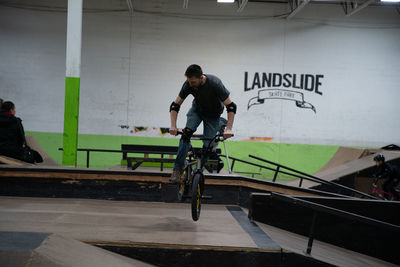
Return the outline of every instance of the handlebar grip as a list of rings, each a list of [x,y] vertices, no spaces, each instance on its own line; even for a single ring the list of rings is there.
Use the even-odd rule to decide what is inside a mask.
[[[206,138],[198,136],[197,136],[200,140],[204,140],[213,139],[211,138]],[[220,136],[221,138],[220,142],[221,141],[225,140],[223,138],[223,132],[222,134],[218,134],[219,138]],[[183,133],[183,132],[178,130],[177,133],[177,135],[182,135]],[[235,136],[234,135],[233,133],[231,137]],[[192,136],[195,137],[195,135]]]
[[[234,134],[232,134],[231,137],[228,138],[234,137]],[[220,135],[223,136],[223,134]]]

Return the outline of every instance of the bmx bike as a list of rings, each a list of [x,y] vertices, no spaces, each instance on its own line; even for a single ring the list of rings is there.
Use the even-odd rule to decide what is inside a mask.
[[[201,140],[210,141],[207,147],[195,150],[192,146],[188,154],[189,159],[186,163],[180,181],[177,186],[177,192],[178,200],[182,202],[186,199],[191,199],[191,212],[192,218],[195,222],[199,219],[200,215],[202,199],[210,199],[213,197],[209,196],[203,195],[204,191],[204,176],[203,172],[206,165],[212,166],[218,164],[218,160],[214,160],[208,159],[213,153],[214,144],[224,140],[223,134],[218,133],[212,138],[208,138],[200,137],[196,139]],[[182,132],[178,132],[178,134],[182,134]]]
[[[375,178],[372,184],[372,194],[377,197],[383,200],[396,200],[396,196],[389,192],[387,192],[379,188],[377,184],[378,180],[378,178]],[[400,193],[400,191],[397,189],[395,189],[398,194]]]

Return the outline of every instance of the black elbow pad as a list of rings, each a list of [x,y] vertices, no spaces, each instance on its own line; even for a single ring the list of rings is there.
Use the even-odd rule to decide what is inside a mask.
[[[180,108],[180,105],[174,102],[172,102],[170,106],[170,112],[173,110],[177,112],[179,112]]]
[[[235,114],[236,114],[237,109],[237,105],[233,102],[229,103],[231,104],[226,105],[226,107],[227,113],[232,112]]]

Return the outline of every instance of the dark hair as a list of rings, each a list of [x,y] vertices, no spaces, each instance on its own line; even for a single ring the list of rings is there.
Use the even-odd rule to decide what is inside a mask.
[[[203,75],[203,72],[200,66],[195,64],[193,64],[189,66],[186,71],[185,74],[186,77],[190,78],[194,77],[199,78]]]
[[[15,109],[15,106],[13,102],[9,101],[6,101],[2,103],[1,108],[1,112],[9,112],[13,109]]]

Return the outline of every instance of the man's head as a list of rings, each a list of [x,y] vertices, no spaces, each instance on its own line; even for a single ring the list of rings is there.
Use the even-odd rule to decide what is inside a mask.
[[[13,102],[9,101],[6,101],[2,103],[1,108],[1,112],[8,112],[13,114],[14,116],[16,112],[15,110],[15,106]]]
[[[194,88],[197,88],[204,83],[205,77],[203,74],[203,72],[200,66],[195,64],[191,64],[187,69],[185,73],[185,75],[190,86]]]
[[[374,157],[374,161],[376,162],[376,166],[378,166],[378,167],[382,165],[384,163],[385,159],[385,158],[383,154],[379,154]]]

